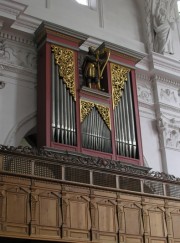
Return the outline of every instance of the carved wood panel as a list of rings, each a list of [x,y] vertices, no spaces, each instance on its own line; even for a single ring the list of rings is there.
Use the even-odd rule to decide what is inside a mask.
[[[90,228],[91,226],[90,221],[89,196],[89,190],[81,188],[75,187],[71,187],[65,186],[63,191],[62,192],[62,200],[63,222],[63,228],[62,226],[63,234],[63,238],[67,238],[84,239],[89,240],[90,238]]]
[[[53,240],[66,242],[72,241],[77,242],[81,241],[104,242],[113,243],[117,242],[130,243],[180,243],[180,232],[179,228],[180,222],[180,201],[170,200],[153,197],[140,196],[131,194],[108,191],[97,189],[92,189],[82,186],[62,185],[55,183],[44,181],[37,181],[21,180],[16,178],[5,176],[0,185],[0,236],[13,236],[27,238]]]
[[[55,183],[54,184],[48,183],[35,182],[33,186],[32,188],[31,186],[31,198],[30,202],[31,210],[31,228],[30,232],[33,237],[42,237],[61,238],[62,215],[61,210],[61,186]]]
[[[30,210],[28,202],[29,202],[29,189],[15,185],[8,185],[6,188],[6,202],[4,206],[5,210],[5,219],[6,223],[4,225],[4,229],[7,233],[28,235],[29,231],[29,224],[28,226],[29,220],[29,210]]]
[[[119,230],[119,234],[120,242],[139,243],[143,242],[143,235],[144,231],[143,229],[142,212],[141,197],[127,194],[118,194],[118,206],[117,204],[118,210],[118,216]]]
[[[92,239],[95,240],[99,240],[104,242],[108,241],[109,242],[117,242],[118,240],[118,233],[117,235],[118,230],[117,215],[117,210],[116,193],[105,192],[101,191],[94,191],[91,196],[91,206],[92,226]]]
[[[165,243],[167,240],[167,228],[165,214],[165,206],[164,201],[163,199],[153,198],[143,197],[142,201],[143,209],[143,221],[144,227],[145,243]]]

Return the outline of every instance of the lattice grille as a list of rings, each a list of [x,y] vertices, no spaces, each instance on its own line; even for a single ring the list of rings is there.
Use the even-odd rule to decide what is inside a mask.
[[[17,156],[5,155],[4,158],[3,168],[5,172],[6,171],[16,173],[27,174],[31,174],[32,172],[32,164],[31,160],[23,157]]]
[[[120,190],[121,189],[133,191],[141,192],[141,181],[138,179],[131,178],[120,176],[119,179]]]
[[[166,187],[166,192],[167,196],[173,197],[180,198],[180,185],[167,184]]]
[[[152,181],[146,181],[145,179],[144,184],[144,192],[147,193],[151,194],[164,195],[163,187],[163,183]]]
[[[62,177],[62,166],[61,166],[57,164],[53,164],[45,163],[40,161],[36,161],[34,167],[34,175],[42,177],[57,179],[61,179]]]
[[[71,167],[66,167],[65,170],[65,180],[77,182],[83,183],[90,184],[90,172],[87,170],[80,169]]]
[[[93,184],[96,185],[100,186],[109,187],[116,188],[116,176],[111,174],[104,173],[94,172],[93,175]]]

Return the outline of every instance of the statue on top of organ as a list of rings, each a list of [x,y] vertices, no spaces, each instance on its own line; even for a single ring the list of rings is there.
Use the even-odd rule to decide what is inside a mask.
[[[105,48],[104,45],[102,45],[96,49],[92,48],[94,47],[89,47],[89,51],[87,56],[85,58],[83,63],[82,68],[83,75],[84,85],[90,88],[91,88],[104,91],[104,90],[101,86],[101,81],[103,78],[103,73],[109,59],[110,53],[109,49]]]

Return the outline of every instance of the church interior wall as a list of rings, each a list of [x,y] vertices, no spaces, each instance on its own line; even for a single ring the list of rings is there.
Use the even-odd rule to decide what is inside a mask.
[[[78,4],[72,0],[57,0],[49,1],[35,0],[16,0],[15,3],[19,3],[27,7],[20,13],[21,18],[26,15],[33,19],[30,21],[32,26],[38,27],[42,20],[46,20],[54,24],[69,28],[83,33],[92,37],[119,45],[132,51],[134,50],[144,55],[147,59],[147,64],[137,64],[137,71],[140,76],[137,76],[137,88],[139,103],[139,108],[144,156],[147,162],[148,166],[154,170],[163,171],[163,163],[165,163],[168,171],[166,172],[178,175],[179,167],[178,158],[180,151],[178,142],[180,129],[179,124],[180,118],[179,86],[180,68],[179,59],[180,55],[179,48],[180,44],[179,35],[179,23],[176,22],[174,37],[174,45],[175,55],[165,54],[159,58],[160,54],[155,57],[148,56],[146,50],[146,42],[144,20],[146,14],[145,5],[139,0],[116,0],[110,1],[108,0],[98,1],[99,4],[95,10]],[[8,145],[18,146],[24,135],[36,125],[36,84],[37,80],[36,75],[36,50],[34,46],[17,41],[12,40],[17,35],[24,37],[24,32],[19,32],[15,33],[13,29],[8,29],[9,33],[13,33],[11,41],[3,33],[8,32],[2,26],[1,31],[0,40],[3,45],[1,48],[0,58],[1,70],[0,69],[1,81],[5,82],[5,87],[0,90],[0,111],[3,116],[0,116],[0,131],[1,129],[0,143]],[[160,118],[164,119],[166,125],[162,126],[158,122]],[[26,39],[32,41],[34,31]],[[172,143],[167,146],[168,139],[174,139]],[[22,27],[16,25],[16,29],[22,29]],[[164,77],[168,74],[168,78]],[[166,161],[162,161],[165,157]]]

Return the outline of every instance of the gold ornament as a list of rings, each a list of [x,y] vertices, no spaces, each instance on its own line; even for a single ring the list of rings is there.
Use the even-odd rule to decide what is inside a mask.
[[[81,122],[83,122],[85,118],[89,115],[94,107],[96,107],[96,108],[104,121],[108,127],[110,129],[111,129],[110,116],[110,111],[109,107],[107,107],[102,105],[87,101],[83,100],[80,101],[80,106]]]
[[[52,48],[52,52],[54,52],[54,56],[56,63],[59,67],[59,76],[63,78],[63,80],[70,92],[73,97],[75,101],[76,100],[76,96],[75,81],[75,68],[74,55],[74,51],[71,50],[66,48],[53,45],[50,47]]]
[[[113,107],[114,109],[115,107],[119,103],[121,96],[122,96],[125,83],[126,80],[127,82],[128,76],[129,71],[130,73],[130,69],[122,66],[118,64],[111,63],[110,65],[111,69],[111,73],[112,87]]]

